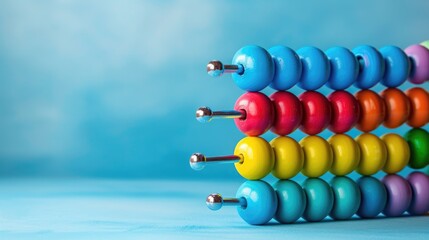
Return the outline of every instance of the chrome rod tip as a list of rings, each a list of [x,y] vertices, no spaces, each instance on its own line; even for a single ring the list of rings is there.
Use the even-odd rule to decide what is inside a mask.
[[[199,122],[206,123],[211,121],[213,114],[212,110],[208,107],[201,107],[197,109],[196,114],[196,118]]]
[[[196,154],[192,154],[192,156],[190,158],[189,162],[192,169],[198,171],[204,169],[206,161],[206,157],[203,154],[199,153],[194,153]]]
[[[216,194],[210,194],[206,199],[206,204],[209,209],[214,211],[218,210],[222,207],[223,203],[223,199],[221,195],[218,193],[214,193]]]
[[[224,72],[224,66],[222,62],[215,60],[214,61],[210,61],[207,65],[207,72],[210,76],[215,77],[221,76]]]

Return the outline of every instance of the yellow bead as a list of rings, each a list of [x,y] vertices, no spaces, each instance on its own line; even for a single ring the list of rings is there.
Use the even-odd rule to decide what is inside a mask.
[[[358,145],[353,138],[347,135],[343,134],[337,134],[330,137],[328,141],[331,145],[333,152],[333,163],[330,172],[335,175],[339,176],[343,176],[348,174],[357,168],[360,161],[360,150]]]
[[[357,169],[357,172],[363,175],[372,175],[376,173],[383,168],[386,162],[387,156],[387,151],[386,147],[384,143],[381,139],[374,135],[370,133],[364,133],[357,137],[356,140],[361,150],[361,159]]]
[[[283,136],[279,136],[271,141],[270,143],[274,151],[275,159],[274,167],[271,173],[276,177],[280,179],[288,179],[293,177],[299,173],[303,167],[304,162],[303,158],[304,156],[303,151],[300,145],[293,139],[289,137]]]
[[[408,143],[400,136],[396,134],[391,133],[383,136],[381,138],[384,142],[387,148],[387,160],[385,165],[383,171],[389,174],[393,174],[398,172],[402,170],[408,163],[410,158],[410,149]]]
[[[240,175],[247,179],[252,180],[257,180],[262,178],[266,176],[272,169],[274,165],[274,154],[270,144],[262,138],[258,137],[246,137],[238,142],[234,151],[234,155],[240,156],[242,161],[235,163],[236,169]]]
[[[333,159],[333,155],[332,150],[328,142],[322,138],[314,135],[306,137],[300,141],[300,143],[304,152],[304,164],[302,172],[305,176],[310,177],[319,177],[326,173],[330,168],[332,164]]]

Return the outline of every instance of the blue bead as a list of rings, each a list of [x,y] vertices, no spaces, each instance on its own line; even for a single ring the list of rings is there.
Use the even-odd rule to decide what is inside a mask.
[[[324,219],[331,211],[333,206],[334,198],[332,190],[328,184],[324,180],[317,178],[308,178],[303,184],[303,188],[305,192],[307,199],[307,206],[304,212],[303,217],[305,220],[313,222],[316,221],[320,221]]]
[[[244,198],[248,204],[245,208],[241,207],[238,207],[237,210],[242,219],[248,223],[254,225],[258,225],[266,223],[272,219],[277,209],[278,201],[277,196],[274,190],[270,185],[263,181],[247,181],[242,184],[237,191],[236,196],[238,198]]]
[[[291,49],[287,47],[283,46],[276,46],[269,49],[268,51],[271,55],[273,59],[275,66],[275,72],[273,80],[270,85],[273,89],[280,90],[286,90],[292,87],[297,84],[301,76],[302,68],[301,60],[297,54]]]
[[[359,70],[359,66],[358,62],[356,58],[352,52],[346,48],[340,47],[335,47],[328,49],[325,53],[330,62],[331,69],[329,78],[327,84],[328,87],[335,90],[342,90],[347,88],[351,86],[355,82],[358,75]]]
[[[381,81],[382,84],[387,87],[397,87],[406,81],[406,80],[409,75],[410,69],[410,61],[407,55],[399,48],[395,46],[385,46],[379,50],[382,55],[385,62],[385,71],[384,76]]]
[[[280,180],[274,184],[274,188],[277,194],[278,198],[278,208],[276,213],[274,217],[278,222],[283,223],[292,223],[298,220],[302,215],[305,209],[307,203],[306,198],[304,191],[300,185],[295,182],[291,180]]]
[[[384,74],[384,70],[385,66],[384,64],[384,60],[382,56],[374,47],[366,45],[362,45],[357,47],[353,49],[353,52],[356,57],[358,61],[360,66],[360,70],[356,81],[354,85],[359,88],[364,89],[368,89],[376,85],[382,78]]]
[[[386,205],[387,199],[387,192],[385,187],[383,183],[377,179],[373,177],[369,176],[365,176],[358,179],[357,182],[361,192],[361,204],[357,212],[357,215],[363,218],[373,218],[379,215],[384,209]]]
[[[334,177],[330,182],[334,195],[334,205],[332,210],[329,215],[334,219],[339,220],[343,220],[351,218],[355,214],[359,208],[361,201],[361,194],[360,190],[358,186],[354,181],[347,177]]]
[[[315,90],[323,86],[327,81],[329,77],[330,73],[330,65],[329,61],[324,53],[320,49],[313,47],[304,47],[297,50],[297,53],[301,60],[303,66],[302,71],[301,78],[298,84],[300,87],[306,90]]]
[[[236,65],[242,65],[244,70],[242,72],[234,73],[233,72],[232,76],[237,86],[242,89],[246,91],[259,91],[263,89],[269,85],[272,81],[274,76],[274,64],[273,60],[271,56],[266,50],[261,47],[253,45],[249,45],[242,48],[237,51],[234,56],[232,62]]]

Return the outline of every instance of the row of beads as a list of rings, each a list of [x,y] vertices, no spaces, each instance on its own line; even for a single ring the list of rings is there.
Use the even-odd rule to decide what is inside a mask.
[[[429,176],[419,172],[413,172],[407,176],[407,179],[395,174],[385,176],[381,181],[372,177],[362,177],[355,182],[347,177],[334,177],[329,184],[322,179],[314,178],[306,179],[302,186],[291,180],[281,180],[275,183],[273,187],[262,181],[248,181],[242,184],[237,191],[236,198],[240,204],[237,208],[240,217],[249,224],[265,224],[273,218],[280,223],[293,223],[301,217],[310,222],[315,222],[323,220],[329,215],[332,219],[339,220],[350,219],[355,214],[362,218],[373,218],[382,213],[388,217],[397,217],[407,212],[411,215],[423,215],[429,211]],[[222,197],[216,193],[207,197],[207,204],[211,209],[216,210],[222,206],[222,198],[220,203],[213,202],[213,196]]]
[[[235,167],[238,173],[243,177],[250,180],[262,179],[271,172],[274,176],[280,179],[289,179],[295,176],[300,172],[307,177],[320,177],[328,171],[337,176],[344,176],[355,170],[362,175],[372,175],[382,170],[389,174],[396,173],[402,170],[407,164],[412,168],[418,169],[429,165],[429,133],[423,129],[416,128],[408,131],[404,138],[396,134],[391,133],[385,135],[380,138],[370,133],[364,133],[354,139],[344,134],[335,134],[327,140],[315,135],[303,138],[299,143],[292,138],[284,136],[280,136],[274,139],[269,143],[261,137],[246,137],[239,141],[235,147],[234,154],[239,161],[235,162]],[[223,157],[213,157],[208,159],[203,155],[198,153],[193,155],[190,160],[191,167],[196,170],[200,170],[204,164],[212,159],[219,160]]]
[[[258,136],[269,130],[279,135],[286,135],[291,133],[299,127],[304,133],[311,135],[317,134],[327,128],[336,133],[345,133],[355,126],[363,132],[369,132],[375,129],[381,124],[389,128],[395,128],[406,122],[413,127],[421,127],[429,122],[429,94],[423,88],[412,88],[405,93],[395,88],[388,88],[378,94],[370,90],[362,90],[353,95],[343,90],[335,91],[327,98],[318,92],[312,91],[306,91],[298,97],[289,92],[281,91],[273,93],[270,97],[258,92],[247,92],[238,98],[233,109],[243,113],[243,117],[234,119],[238,129],[248,136]]]
[[[380,82],[387,87],[396,87],[402,84],[406,79],[415,84],[421,84],[429,79],[429,49],[422,45],[414,45],[407,47],[403,52],[400,48],[393,46],[386,46],[379,50],[367,45],[358,46],[351,51],[342,47],[333,47],[324,52],[316,47],[303,47],[296,51],[284,46],[276,46],[267,50],[255,45],[250,45],[242,48],[235,53],[232,62],[237,67],[232,76],[237,86],[245,91],[260,91],[269,85],[276,90],[286,90],[297,84],[305,90],[316,90],[325,84],[332,89],[337,90],[345,89],[354,84],[357,88],[368,89]],[[215,76],[221,75],[225,69],[219,61],[211,61],[207,67],[209,74]]]

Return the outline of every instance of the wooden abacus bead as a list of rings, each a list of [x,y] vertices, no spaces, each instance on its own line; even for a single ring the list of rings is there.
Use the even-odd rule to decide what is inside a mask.
[[[385,126],[388,128],[396,128],[398,127],[407,121],[410,115],[410,102],[407,96],[401,91],[395,88],[387,88],[380,94],[384,101],[385,102],[386,110],[385,118],[383,124]]]
[[[356,171],[362,175],[372,175],[376,173],[384,167],[386,162],[387,156],[387,151],[385,143],[381,139],[374,135],[370,133],[364,133],[357,137],[356,140],[361,150],[361,157],[360,162],[356,170]]]
[[[332,116],[329,128],[332,132],[337,133],[343,133],[348,131],[355,126],[359,118],[360,114],[360,110],[359,105],[357,101],[353,95],[345,91],[340,90],[332,93],[327,97],[331,105],[332,112]]]
[[[304,47],[297,50],[296,52],[300,58],[302,63],[302,72],[300,81],[298,82],[298,86],[306,90],[315,90],[323,86],[327,82],[330,75],[330,63],[326,55],[320,49],[313,47]]]
[[[245,111],[245,118],[235,118],[234,120],[239,130],[249,136],[258,136],[264,133],[270,129],[273,121],[274,111],[272,104],[269,98],[265,95],[261,93],[257,92],[248,92],[239,97],[236,102],[234,108],[237,111]]]
[[[302,170],[304,163],[304,153],[300,145],[292,138],[285,136],[280,136],[273,139],[270,143],[274,151],[275,161],[272,173],[274,176],[280,179],[287,179],[291,178],[295,176]]]
[[[421,84],[429,80],[429,50],[425,47],[421,45],[417,44],[408,47],[404,50],[405,52],[411,60],[411,69],[410,74],[408,80],[412,83],[417,84]]]
[[[355,82],[359,72],[359,64],[356,58],[352,52],[346,48],[342,47],[333,47],[324,52],[325,53],[330,63],[330,75],[328,80],[326,84],[329,88],[336,90],[340,90],[345,89],[351,86]]]
[[[429,48],[429,40],[427,40],[419,44],[427,48],[428,50]]]
[[[397,87],[404,83],[408,77],[410,72],[410,62],[409,57],[405,54],[403,50],[395,46],[386,46],[378,50],[383,57],[385,64],[385,72],[383,77],[380,82],[385,86],[392,88]]]
[[[238,142],[234,151],[234,155],[211,157],[207,157],[200,153],[193,154],[190,159],[190,166],[195,170],[202,170],[207,163],[213,163],[226,162],[234,163],[236,169],[239,174],[245,178],[251,180],[256,180],[261,179],[270,173],[274,165],[274,153],[269,143],[262,138],[258,137],[245,137]]]
[[[410,101],[411,106],[409,118],[407,124],[411,126],[416,128],[424,126],[425,124],[429,122],[429,95],[426,90],[423,89],[418,87],[417,87],[406,90],[406,94]]]
[[[400,176],[395,174],[391,174],[384,177],[382,181],[386,188],[387,192],[387,200],[385,209],[383,210],[383,214],[389,217],[394,217],[402,215],[409,207],[411,203],[412,197],[412,191],[410,185],[407,180]]]
[[[429,176],[423,173],[419,172],[413,172],[408,175],[407,180],[411,186],[412,192],[412,200],[410,205],[407,211],[413,215],[421,215],[426,214],[429,210]]]
[[[303,132],[310,135],[314,135],[320,133],[326,128],[327,128],[331,120],[331,109],[330,102],[321,94],[317,92],[313,91],[308,91],[301,94],[299,98],[302,103],[303,109],[303,117],[300,128]]]
[[[318,136],[314,135],[315,136],[308,136],[299,141],[304,153],[304,163],[302,171],[303,174],[308,177],[319,177],[326,173],[332,166],[333,158],[332,148],[326,140]]]
[[[267,183],[263,181],[246,181],[238,188],[235,198],[224,198],[219,194],[210,194],[205,201],[209,209],[214,210],[219,210],[223,206],[237,206],[237,210],[241,218],[248,223],[254,225],[261,225],[270,221],[276,212],[278,203],[277,195],[272,187]]]
[[[331,211],[333,207],[334,203],[334,195],[332,190],[328,184],[324,180],[317,178],[307,178],[302,185],[302,186],[307,197],[307,205],[303,214],[303,218],[307,221],[311,222],[315,222],[323,220]]]
[[[410,130],[405,134],[405,138],[408,143],[410,150],[410,154],[409,167],[416,169],[420,169],[426,167],[429,163],[429,134],[426,130],[419,128],[415,128]]]
[[[354,139],[347,135],[343,134],[336,134],[327,139],[331,146],[333,154],[333,162],[330,171],[333,174],[337,176],[344,176],[350,173],[356,169],[360,162],[361,151],[358,145]]]
[[[383,135],[381,138],[386,146],[387,153],[387,157],[386,162],[383,168],[383,171],[389,174],[393,174],[398,172],[402,170],[402,169],[406,167],[410,159],[410,148],[408,144],[405,139],[398,135],[393,133]]]
[[[369,176],[363,176],[356,181],[358,185],[361,193],[361,203],[359,208],[357,212],[357,215],[362,218],[373,218],[378,216],[385,208],[387,200],[387,192],[384,184],[377,179],[373,177]]]
[[[361,194],[360,190],[358,186],[354,181],[347,177],[334,177],[330,182],[331,187],[333,191],[334,197],[334,202],[333,207],[329,215],[331,217],[336,220],[345,220],[350,218],[356,213],[360,206],[361,202]]]
[[[384,121],[385,117],[385,104],[383,100],[379,95],[374,92],[370,90],[361,90],[355,95],[360,107],[360,115],[356,127],[360,130],[364,132],[369,132],[375,129]]]
[[[352,51],[355,55],[359,63],[360,70],[356,81],[354,85],[359,88],[364,89],[368,89],[376,85],[382,78],[384,74],[385,70],[384,60],[382,56],[374,47],[366,45],[362,45],[353,49]]]
[[[268,51],[271,55],[275,65],[274,77],[270,85],[271,88],[278,90],[286,90],[296,85],[301,78],[302,68],[302,64],[300,59],[296,52],[289,48],[284,46],[276,46],[269,49]]]
[[[271,127],[274,115],[274,109],[270,99],[264,94],[257,92],[247,92],[239,97],[236,102],[233,111],[213,111],[207,107],[200,107],[196,112],[196,119],[201,122],[210,122],[214,117],[229,118],[233,118],[238,129],[248,136],[258,136],[266,132]]]
[[[302,120],[303,115],[303,111],[301,103],[297,97],[293,94],[289,92],[281,91],[277,91],[270,96],[274,110],[274,116],[271,131],[279,135],[287,135],[291,133],[297,129],[300,125]]]
[[[232,77],[238,87],[246,91],[260,91],[270,84],[273,79],[274,73],[274,63],[272,57],[266,50],[261,47],[253,45],[248,45],[238,50],[235,54],[232,61],[233,65],[224,65],[219,61],[211,61],[207,66],[207,72],[212,76],[220,76],[225,72],[232,73]]]
[[[278,198],[278,208],[274,217],[279,223],[292,223],[298,220],[303,214],[306,208],[307,202],[307,198],[305,193],[301,186],[295,182],[291,180],[279,180],[273,186]]]

